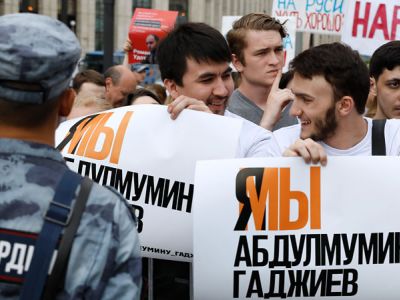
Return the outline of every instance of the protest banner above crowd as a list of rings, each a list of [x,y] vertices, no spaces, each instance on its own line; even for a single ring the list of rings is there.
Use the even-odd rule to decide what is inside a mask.
[[[284,27],[286,28],[287,32],[287,36],[282,40],[284,51],[284,65],[282,69],[284,73],[285,72],[288,71],[290,61],[294,59],[295,55],[296,47],[296,18],[294,17],[275,17],[282,23],[284,23]]]
[[[56,142],[70,168],[80,174],[91,178],[102,185],[112,186],[126,198],[129,205],[134,208],[137,218],[143,256],[175,260],[192,261],[192,224],[195,164],[198,159],[214,159],[233,158],[236,153],[241,122],[239,120],[191,110],[184,110],[176,121],[171,119],[166,106],[146,105],[134,105],[106,111],[98,114],[63,122],[56,131]]]
[[[297,31],[325,34],[340,35],[342,32],[345,15],[345,0],[274,0],[272,10],[272,15],[280,17],[289,16],[296,17],[296,25]]]
[[[178,15],[178,11],[167,11],[142,8],[136,8],[132,18],[129,30],[129,38],[132,43],[132,51],[128,53],[128,59],[129,63],[139,63],[154,64],[155,62],[151,60],[159,43],[174,27]]]
[[[306,165],[301,158],[271,158],[244,160],[204,161],[197,163],[195,180],[196,190],[194,204],[194,299],[268,299],[273,298],[320,299],[324,297],[339,299],[350,297],[354,299],[396,299],[400,292],[400,287],[397,283],[400,273],[400,231],[398,189],[400,182],[397,175],[400,163],[397,157],[329,157],[328,166]]]
[[[342,37],[343,42],[350,45],[353,49],[358,50],[361,54],[371,56],[378,47],[391,40],[400,40],[400,5],[398,1],[374,0],[358,0],[356,1],[350,1],[348,4],[346,21],[345,22]]]

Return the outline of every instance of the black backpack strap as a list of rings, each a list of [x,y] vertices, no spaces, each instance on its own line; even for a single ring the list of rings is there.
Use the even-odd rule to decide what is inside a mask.
[[[386,119],[381,119],[383,120],[373,120],[372,127],[372,155],[376,156],[377,155],[384,156],[386,155],[385,134],[384,130],[385,128]]]
[[[68,261],[74,238],[78,229],[82,215],[85,209],[87,200],[91,190],[93,182],[87,177],[85,177],[82,182],[80,191],[75,203],[71,219],[69,225],[65,229],[64,234],[61,240],[56,260],[52,271],[47,281],[43,299],[48,300],[55,299],[56,294],[63,288]]]

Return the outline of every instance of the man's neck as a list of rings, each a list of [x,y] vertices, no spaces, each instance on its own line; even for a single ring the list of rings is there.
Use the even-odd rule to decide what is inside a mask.
[[[378,105],[377,110],[373,118],[376,119],[389,119],[387,115],[386,117],[386,114],[381,110],[379,106]]]
[[[23,140],[44,144],[54,147],[55,143],[55,128],[51,129],[51,126],[40,128],[32,128],[28,130],[25,128],[21,128],[0,124],[0,138],[7,138]]]
[[[258,85],[253,85],[248,82],[244,79],[243,79],[238,89],[241,93],[256,105],[263,110],[264,110],[265,106],[271,87],[267,87]]]
[[[340,121],[334,135],[324,140],[326,144],[334,148],[342,150],[350,149],[359,143],[366,135],[368,131],[368,124],[362,115],[357,114],[356,116],[350,116]]]

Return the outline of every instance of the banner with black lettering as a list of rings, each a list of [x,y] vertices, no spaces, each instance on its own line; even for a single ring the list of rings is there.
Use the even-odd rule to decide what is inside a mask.
[[[166,106],[148,105],[134,105],[102,112],[98,114],[63,122],[56,131],[56,142],[71,169],[91,178],[103,185],[112,186],[122,194],[135,211],[137,218],[143,256],[175,260],[192,261],[192,217],[194,186],[194,173],[196,161],[203,159],[218,159],[235,157],[241,125],[241,121],[206,113],[189,110],[184,110],[175,121],[171,119]]]
[[[299,158],[277,158],[206,161],[199,162],[196,168],[194,210],[194,299],[270,299],[274,298],[303,299],[341,299],[345,298],[360,299],[398,299],[400,294],[398,279],[400,275],[400,202],[398,198],[400,182],[398,174],[400,163],[398,157],[329,157],[327,166],[307,165]]]
[[[371,56],[376,49],[387,42],[400,39],[400,5],[399,1],[376,0],[356,0],[354,1],[349,1],[342,36],[342,41],[350,46],[364,55]]]
[[[273,0],[272,15],[279,17],[286,17],[291,16],[296,18],[296,31],[316,33],[321,34],[340,35],[343,29],[343,24],[345,16],[346,7],[348,0]]]

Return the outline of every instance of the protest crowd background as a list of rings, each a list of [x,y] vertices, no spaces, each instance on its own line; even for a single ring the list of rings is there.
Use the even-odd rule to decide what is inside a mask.
[[[291,0],[230,0],[218,1],[160,0],[146,1],[0,0],[0,299],[225,299],[292,298],[333,296],[335,300],[348,295],[365,300],[366,290],[374,287],[370,276],[361,276],[362,253],[375,264],[399,264],[400,233],[391,224],[400,225],[397,220],[390,220],[389,225],[365,230],[371,234],[367,243],[361,231],[348,231],[359,239],[346,248],[334,228],[326,234],[320,210],[334,210],[333,221],[346,208],[328,209],[321,199],[328,188],[316,188],[321,173],[340,157],[400,156],[400,79],[400,5],[384,0],[331,1]],[[315,257],[316,266],[331,266],[335,256],[342,270],[328,269],[321,271],[296,269],[304,249],[311,249],[311,240],[323,244],[329,233],[334,235],[331,252],[327,251],[330,262],[325,265]],[[232,184],[220,184],[235,197],[235,222],[231,221],[222,205],[209,212],[198,202],[208,195],[207,188],[215,190],[215,197],[220,194],[217,184],[234,166],[238,169]],[[202,232],[211,224],[231,229],[235,247],[208,262],[207,238]],[[307,193],[291,188],[290,169],[306,170]],[[400,297],[400,289],[381,287],[371,299],[396,299]],[[348,259],[358,249],[358,265],[346,269],[340,261],[341,244]],[[291,265],[283,264],[277,250],[289,250],[289,241],[294,250]],[[218,253],[224,252],[217,239],[226,240],[219,228],[211,239]],[[260,230],[276,241],[274,246],[261,246]],[[365,205],[366,217],[381,210],[369,203]],[[203,175],[209,170],[205,161],[214,160],[215,174]],[[381,280],[393,277],[399,272],[390,267]],[[261,278],[267,268],[269,287],[265,288]],[[369,183],[373,194],[383,187]],[[385,173],[392,159],[381,162]],[[299,228],[307,243],[292,231]],[[332,273],[342,277],[342,281],[334,281]],[[379,160],[370,163],[380,170]]]

